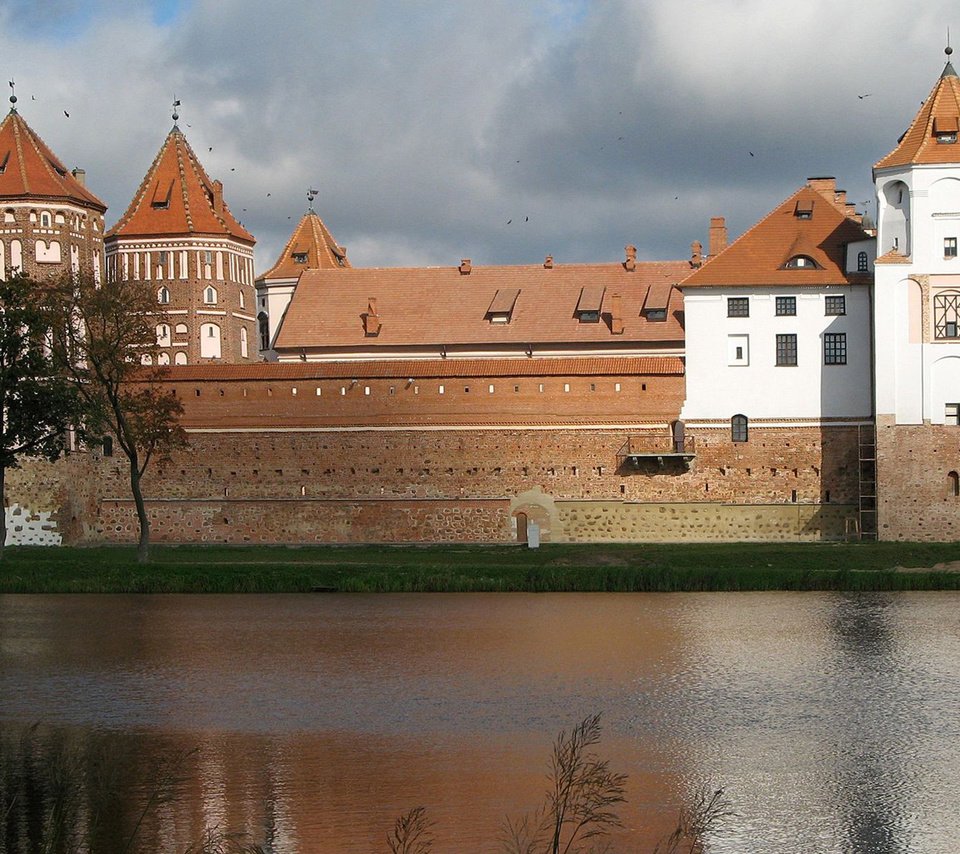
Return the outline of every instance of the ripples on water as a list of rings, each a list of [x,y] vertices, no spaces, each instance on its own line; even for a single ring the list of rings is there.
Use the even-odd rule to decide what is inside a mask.
[[[958,596],[954,594],[708,594],[265,596],[0,596],[0,724],[6,732],[43,720],[42,738],[68,737],[123,782],[124,808],[112,832],[122,837],[154,781],[158,760],[184,755],[172,795],[142,830],[143,851],[183,849],[206,825],[239,831],[283,854],[381,851],[394,816],[421,802],[437,822],[438,852],[492,851],[500,818],[537,805],[555,732],[598,710],[604,712],[603,752],[631,776],[625,833],[617,837],[615,851],[645,851],[670,827],[683,800],[705,779],[725,786],[736,815],[708,845],[713,854],[820,852],[953,854],[960,838],[957,732],[960,719]]]

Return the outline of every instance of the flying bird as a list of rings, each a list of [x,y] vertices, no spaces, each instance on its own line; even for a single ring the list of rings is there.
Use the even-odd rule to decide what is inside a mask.
[[[754,153],[752,151],[748,151],[749,156],[754,157],[755,157]]]
[[[64,111],[64,115],[68,118],[70,117],[70,113],[65,110]]]
[[[267,195],[265,196],[270,197],[271,195],[271,193],[269,192],[265,194]]]
[[[235,168],[236,167],[231,167],[230,171],[232,171],[230,172],[236,171]]]
[[[212,152],[212,146],[208,148],[208,152]]]
[[[872,95],[872,93],[867,93],[863,94],[858,94],[858,99],[862,100]]]
[[[529,221],[529,217],[527,216],[526,215],[524,221],[527,222]]]
[[[509,219],[506,224],[510,224],[512,223],[512,219]]]

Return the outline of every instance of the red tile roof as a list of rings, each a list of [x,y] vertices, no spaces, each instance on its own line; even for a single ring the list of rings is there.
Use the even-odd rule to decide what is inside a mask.
[[[893,151],[875,164],[875,170],[912,164],[939,164],[960,162],[960,140],[950,144],[939,143],[937,138],[939,133],[956,133],[960,116],[960,80],[949,61],[935,86]]]
[[[301,276],[275,343],[277,352],[327,348],[378,351],[398,347],[425,345],[482,345],[514,347],[548,344],[605,344],[683,342],[682,297],[673,286],[691,273],[689,261],[637,263],[634,271],[627,271],[624,264],[592,264],[423,268],[371,268],[307,271]],[[640,314],[648,289],[666,283],[671,290],[666,321],[649,321]],[[599,323],[580,323],[576,309],[585,288],[592,296],[603,293]],[[507,324],[491,322],[489,312],[498,292],[519,290]],[[362,319],[369,298],[375,298],[381,327],[377,338],[365,337]],[[622,335],[611,335],[610,318],[614,296],[619,295],[624,328]]]
[[[209,178],[179,128],[175,125],[168,135],[127,210],[117,223],[107,233],[107,237],[150,237],[192,235],[228,236],[252,245],[256,240],[232,215],[222,197],[222,184]]]
[[[833,284],[869,284],[870,274],[847,273],[845,267],[845,247],[847,243],[869,239],[858,220],[851,215],[841,193],[834,190],[832,179],[811,179],[811,183],[799,190],[684,281],[683,287],[722,286],[782,286],[797,287]],[[798,256],[805,256],[813,260],[817,266],[786,269],[786,263]],[[809,218],[800,218],[797,211],[810,211]]]
[[[507,358],[482,359],[472,358],[374,360],[290,363],[262,362],[247,364],[203,364],[165,367],[162,376],[164,382],[228,382],[299,381],[345,379],[361,379],[475,377],[570,376],[684,376],[684,362],[679,356],[620,356],[614,357]]]
[[[258,279],[294,279],[307,269],[339,269],[351,267],[347,258],[345,249],[338,245],[321,219],[314,211],[309,211],[303,217],[296,227],[274,266]],[[294,254],[307,256],[305,262],[294,261]]]
[[[79,183],[36,133],[27,124],[16,110],[12,109],[0,124],[0,199],[32,198],[71,201],[103,213],[106,209],[106,205]]]

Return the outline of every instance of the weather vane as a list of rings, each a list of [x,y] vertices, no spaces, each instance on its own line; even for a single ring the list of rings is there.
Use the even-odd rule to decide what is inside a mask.
[[[173,106],[173,110],[172,117],[175,124],[178,122],[179,116],[177,108],[179,107],[181,103],[179,99],[176,99],[176,96],[174,94]]]
[[[314,212],[313,203],[319,191],[316,189],[310,188],[307,192],[307,197],[309,205],[309,212]]]
[[[11,89],[11,94],[9,100],[12,106],[11,107],[12,111],[16,111],[16,104],[18,99],[15,94],[15,81],[11,79],[9,82],[9,85]]]

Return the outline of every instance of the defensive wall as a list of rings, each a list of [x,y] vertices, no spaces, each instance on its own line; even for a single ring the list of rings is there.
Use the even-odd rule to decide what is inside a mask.
[[[856,513],[858,460],[857,428],[846,423],[751,425],[748,442],[733,442],[728,421],[689,426],[679,441],[674,426],[682,394],[682,376],[669,361],[645,363],[644,374],[584,363],[578,367],[556,359],[554,367],[493,365],[464,374],[464,365],[428,369],[404,363],[388,368],[296,365],[182,369],[171,373],[170,390],[183,400],[190,447],[148,470],[143,484],[156,542],[262,543],[515,541],[536,521],[546,542],[815,540],[844,538]],[[123,457],[94,447],[54,464],[31,461],[9,476],[8,502],[23,507],[66,542],[132,542],[136,535],[136,520]]]

